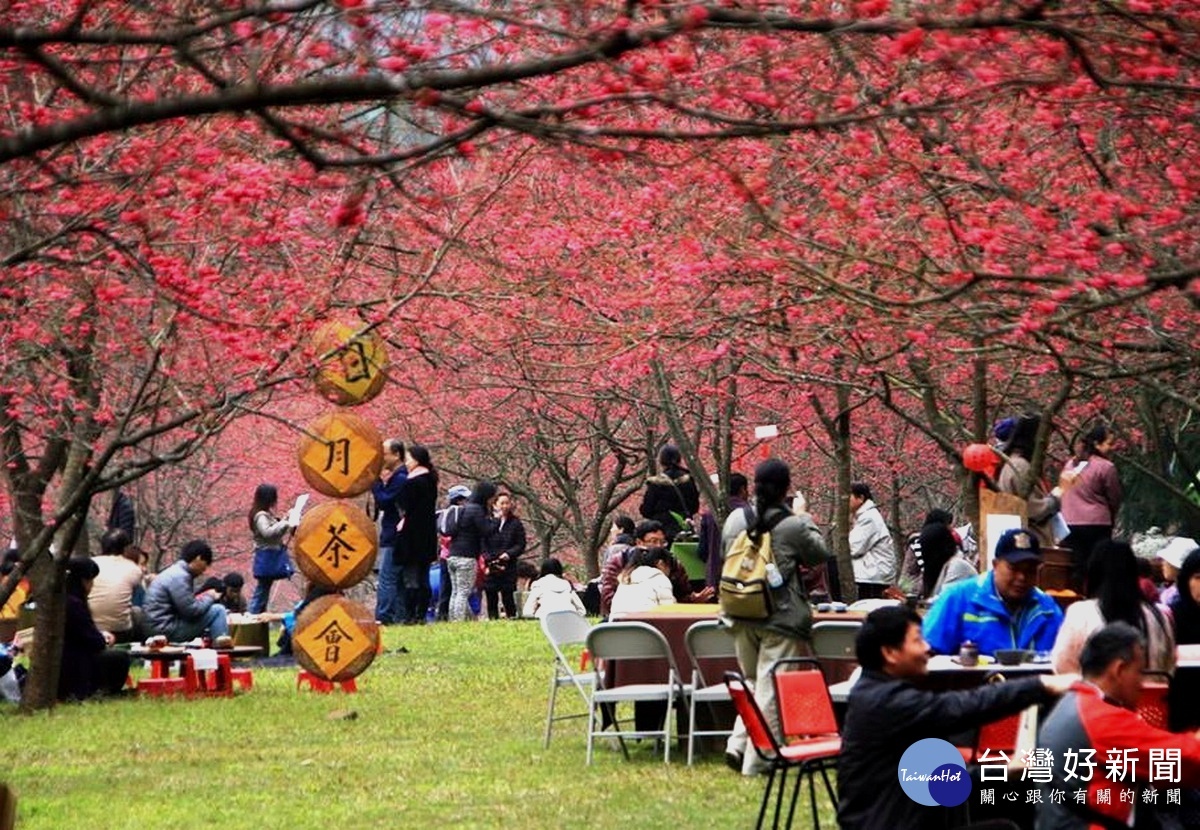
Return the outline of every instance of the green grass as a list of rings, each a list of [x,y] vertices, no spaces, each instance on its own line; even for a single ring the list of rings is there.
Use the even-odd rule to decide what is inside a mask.
[[[386,650],[359,679],[359,693],[322,695],[295,689],[296,668],[254,670],[254,691],[223,699],[171,700],[141,698],[68,705],[26,718],[8,710],[0,743],[1,777],[16,789],[20,830],[218,827],[225,828],[387,827],[552,828],[583,825],[640,828],[732,828],[753,826],[765,779],[744,779],[727,769],[720,754],[712,751],[687,768],[682,746],[666,766],[649,745],[633,748],[628,762],[617,752],[599,746],[593,767],[585,767],[585,720],[558,723],[550,749],[541,746],[551,653],[535,623],[478,623],[387,629]],[[577,698],[560,693],[560,702],[584,710]],[[356,711],[356,719],[330,719],[331,712]],[[821,820],[835,826],[828,806]],[[410,653],[393,653],[402,644]]]

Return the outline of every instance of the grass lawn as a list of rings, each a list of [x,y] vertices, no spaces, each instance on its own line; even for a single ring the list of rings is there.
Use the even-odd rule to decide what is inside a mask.
[[[634,748],[629,763],[618,752],[599,747],[593,767],[585,767],[584,720],[559,724],[549,751],[541,743],[551,654],[536,623],[521,621],[390,628],[385,633],[386,650],[359,679],[359,693],[322,695],[295,689],[296,668],[254,669],[255,689],[228,699],[171,700],[140,698],[61,706],[51,712],[23,718],[10,709],[0,738],[1,776],[17,790],[20,830],[218,827],[223,828],[409,827],[548,828],[588,825],[615,828],[733,828],[753,826],[764,780],[744,779],[728,770],[717,752],[702,756],[688,769],[682,747],[667,766],[647,746]],[[559,700],[584,709],[572,690],[563,690]],[[807,826],[807,811],[798,810],[797,826]],[[827,804],[821,822],[835,826]],[[353,710],[353,720],[329,716]]]

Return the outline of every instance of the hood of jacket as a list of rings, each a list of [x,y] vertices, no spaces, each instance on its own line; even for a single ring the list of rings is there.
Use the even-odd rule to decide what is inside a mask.
[[[569,593],[575,591],[569,581],[562,577],[552,574],[548,574],[539,578],[534,584],[540,589],[547,592],[556,593]]]
[[[687,473],[676,469],[651,476],[646,479],[648,484],[654,484],[667,487],[673,487],[682,485],[690,481],[690,477]]]

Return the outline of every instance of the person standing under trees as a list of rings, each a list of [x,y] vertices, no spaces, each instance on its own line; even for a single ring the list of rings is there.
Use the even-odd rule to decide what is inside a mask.
[[[848,500],[854,521],[849,533],[849,544],[859,599],[873,599],[882,597],[885,589],[891,585],[896,574],[897,566],[894,545],[891,534],[883,517],[873,501],[870,487],[862,482],[853,482]]]
[[[458,518],[471,494],[471,488],[461,484],[457,484],[449,488],[447,495],[448,506],[436,513],[436,519],[439,545],[438,564],[438,593],[435,619],[442,622],[449,620],[449,609],[451,593],[451,581],[448,563],[450,540],[457,525]]]
[[[403,621],[407,626],[424,623],[430,602],[429,569],[438,557],[438,537],[436,515],[438,492],[438,475],[426,446],[413,443],[404,455],[408,475],[398,494],[398,505],[402,515],[396,537],[396,551],[395,560],[400,570],[400,586],[405,596],[406,615]]]
[[[706,586],[715,590],[719,584],[723,559],[721,552],[721,530],[714,511],[706,509],[701,518],[698,546],[698,556],[706,565]],[[749,505],[749,484],[745,474],[734,472],[729,475],[728,490],[728,506],[730,514]]]
[[[1072,478],[1072,486],[1062,494],[1061,511],[1070,531],[1062,545],[1072,551],[1073,579],[1077,585],[1082,585],[1088,572],[1088,562],[1093,551],[1099,543],[1111,539],[1118,512],[1123,498],[1122,489],[1115,465],[1107,457],[1115,444],[1115,433],[1107,425],[1097,424],[1082,437],[1080,451],[1067,463],[1065,474]]]
[[[999,492],[1019,496],[1026,499],[1028,526],[1043,547],[1053,547],[1056,543],[1051,527],[1053,517],[1060,511],[1063,492],[1068,480],[1065,476],[1049,494],[1041,481],[1034,481],[1026,494],[1025,490],[1031,476],[1031,463],[1036,438],[1040,423],[1040,415],[1026,414],[1018,417],[1011,427],[1007,440],[1002,440],[1000,448],[1007,458],[999,473],[996,484]],[[1001,434],[997,428],[997,438]]]
[[[518,559],[525,553],[527,541],[524,525],[516,515],[512,496],[507,492],[498,494],[495,505],[498,515],[498,526],[485,558],[486,573],[484,583],[487,612],[489,619],[499,619],[499,601],[503,602],[506,617],[510,620],[518,618],[515,598]]]
[[[294,529],[286,517],[280,518],[273,514],[278,504],[278,492],[275,484],[263,483],[256,488],[252,505],[248,514],[248,520],[252,533],[255,551],[255,572],[256,586],[249,605],[249,614],[259,614],[267,610],[272,586],[277,579],[284,578],[276,574],[266,574],[258,570],[260,551],[269,552],[282,548],[286,557],[287,541]]]
[[[666,535],[668,549],[675,537],[685,526],[686,521],[699,511],[699,492],[697,486],[683,466],[680,451],[672,444],[662,446],[658,454],[659,474],[648,478],[640,510],[641,515],[646,519],[661,522]]]
[[[776,660],[806,655],[811,637],[811,609],[801,581],[801,566],[814,567],[824,565],[829,555],[823,539],[809,514],[793,515],[786,505],[791,483],[789,467],[780,459],[767,459],[756,467],[754,475],[754,507],[732,512],[725,522],[722,533],[723,555],[728,556],[735,540],[747,527],[747,511],[752,522],[750,534],[759,535],[769,528],[771,552],[783,582],[771,591],[776,605],[769,617],[760,621],[730,620],[740,669],[753,685],[755,699],[775,732],[779,735],[779,719],[770,667]],[[756,752],[746,752],[747,734],[740,718],[727,742],[725,755],[727,764],[745,775],[754,775],[766,770]]]
[[[478,561],[496,528],[496,522],[491,517],[491,510],[496,497],[496,486],[491,481],[479,481],[452,528],[448,561],[452,586],[449,613],[450,622],[467,620],[470,594],[474,588]]]
[[[375,615],[376,622],[382,625],[390,625],[403,621],[407,616],[406,598],[399,589],[399,568],[395,554],[397,530],[401,519],[398,498],[408,474],[404,462],[405,448],[403,443],[395,439],[383,441],[383,465],[380,477],[372,486],[372,495],[380,524],[378,570]]]

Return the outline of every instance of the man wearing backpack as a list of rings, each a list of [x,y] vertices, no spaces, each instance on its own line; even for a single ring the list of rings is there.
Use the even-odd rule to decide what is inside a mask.
[[[794,515],[785,504],[791,488],[790,470],[780,459],[767,459],[754,469],[754,507],[735,511],[728,516],[722,531],[722,545],[725,558],[746,549],[746,542],[738,540],[745,533],[753,542],[769,533],[769,548],[773,566],[779,573],[769,578],[781,584],[769,588],[766,616],[761,618],[730,617],[724,609],[721,617],[730,625],[735,638],[740,669],[753,686],[755,699],[775,733],[779,735],[779,718],[769,667],[778,659],[808,655],[811,636],[811,610],[802,584],[800,568],[823,565],[830,555],[820,533],[809,514]],[[726,763],[746,776],[766,772],[766,766],[753,751],[747,751],[747,736],[740,719],[726,745]]]

